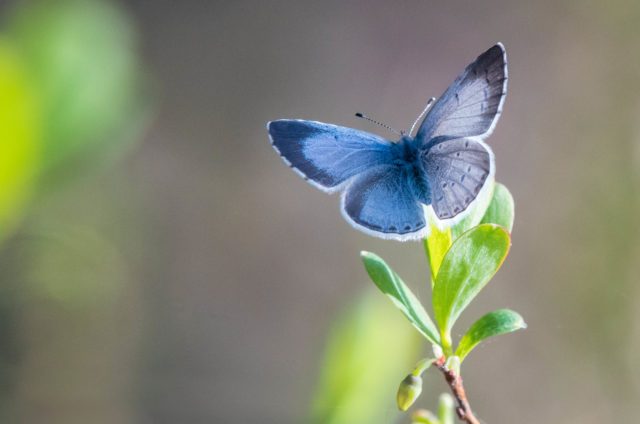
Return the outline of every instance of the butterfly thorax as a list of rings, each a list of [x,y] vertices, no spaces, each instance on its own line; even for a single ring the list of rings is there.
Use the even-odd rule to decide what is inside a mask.
[[[425,178],[424,172],[420,163],[421,159],[422,151],[419,147],[416,139],[409,136],[403,136],[398,142],[394,144],[393,155],[394,155],[393,164],[401,170],[400,175],[402,175],[403,183],[407,186],[409,191],[419,202],[427,204],[431,203],[431,190]]]
[[[404,135],[395,145],[395,152],[394,164],[397,166],[402,166],[413,165],[417,163],[417,160],[420,154],[415,138]]]

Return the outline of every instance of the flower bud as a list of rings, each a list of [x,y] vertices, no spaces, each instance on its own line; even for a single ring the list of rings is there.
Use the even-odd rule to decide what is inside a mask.
[[[414,402],[421,393],[422,389],[422,381],[421,377],[410,374],[401,382],[397,394],[397,402],[398,408],[402,411],[407,410]]]

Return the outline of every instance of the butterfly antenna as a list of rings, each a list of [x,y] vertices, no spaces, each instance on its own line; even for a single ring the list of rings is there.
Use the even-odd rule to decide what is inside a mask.
[[[426,105],[424,109],[416,119],[413,124],[410,131],[409,130],[409,135],[411,135],[419,120],[422,118],[433,103],[436,100],[435,97],[431,97],[433,98],[430,98]]]
[[[385,128],[398,135],[403,136],[404,134],[394,129],[387,125],[368,117],[365,115],[361,113],[356,113],[355,116],[369,121],[373,123],[381,126]]]

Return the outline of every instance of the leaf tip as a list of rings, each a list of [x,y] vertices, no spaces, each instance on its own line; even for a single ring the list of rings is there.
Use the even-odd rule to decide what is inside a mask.
[[[505,311],[511,312],[516,318],[513,322],[513,330],[511,331],[515,331],[528,328],[528,324],[525,322],[521,315],[514,311],[506,310]]]
[[[376,255],[371,252],[365,251],[367,250],[363,250],[360,252],[360,256],[362,259],[374,257]]]
[[[521,320],[521,322],[519,324],[520,329],[526,329],[528,328],[528,324],[523,320]]]

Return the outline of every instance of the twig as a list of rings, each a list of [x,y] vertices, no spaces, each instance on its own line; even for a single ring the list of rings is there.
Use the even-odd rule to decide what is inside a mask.
[[[447,359],[443,356],[432,364],[442,372],[458,404],[456,411],[459,418],[469,424],[481,424],[479,420],[474,415],[466,396],[461,376],[454,371],[447,368],[445,364]]]

